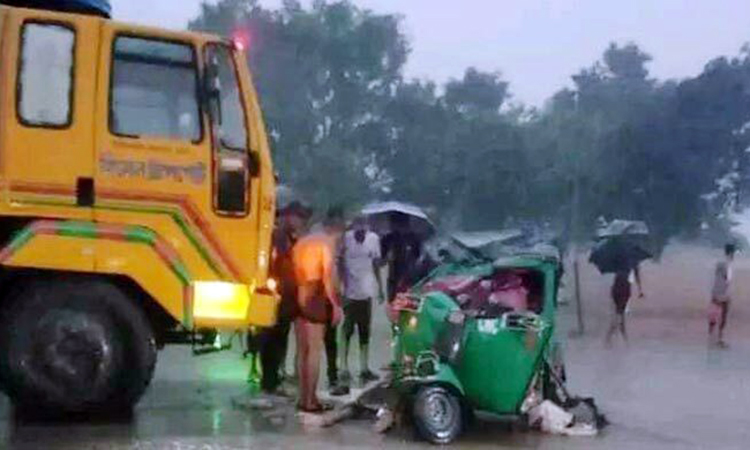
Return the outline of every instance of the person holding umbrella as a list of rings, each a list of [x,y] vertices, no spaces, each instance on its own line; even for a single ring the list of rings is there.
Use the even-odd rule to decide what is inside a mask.
[[[610,346],[614,335],[619,331],[624,341],[628,341],[626,327],[626,312],[629,300],[632,296],[632,291],[631,274],[638,287],[640,299],[644,297],[639,268],[637,265],[629,270],[624,270],[618,271],[615,275],[611,291],[611,296],[614,304],[615,312],[612,322],[607,333],[606,343]]]
[[[417,206],[403,202],[389,201],[370,204],[363,208],[362,215],[366,217],[374,231],[381,236],[381,253],[383,260],[387,265],[386,287],[387,291],[387,300],[390,305],[397,293],[408,289],[410,284],[421,273],[420,266],[424,258],[422,245],[425,240],[434,234],[436,228],[425,212]]]
[[[409,226],[410,217],[405,214],[397,213],[390,216],[392,231],[383,238],[381,252],[388,264],[388,276],[387,280],[388,296],[388,302],[392,302],[398,292],[402,292],[408,290],[413,273],[422,254],[422,243],[419,237]]]
[[[614,273],[615,275],[610,293],[614,306],[614,315],[607,334],[606,343],[610,345],[615,334],[619,331],[625,341],[627,341],[627,333],[625,316],[628,304],[632,294],[632,283],[636,282],[640,297],[644,297],[639,268],[641,262],[652,257],[652,253],[647,248],[648,229],[646,223],[620,220],[615,220],[599,232],[599,239],[590,256],[590,262],[597,266],[602,274]]]

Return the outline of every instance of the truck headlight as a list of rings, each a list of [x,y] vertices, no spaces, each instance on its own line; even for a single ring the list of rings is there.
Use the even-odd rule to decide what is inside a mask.
[[[247,315],[250,299],[249,285],[217,281],[198,281],[193,283],[194,318],[199,319],[217,319],[244,320]]]

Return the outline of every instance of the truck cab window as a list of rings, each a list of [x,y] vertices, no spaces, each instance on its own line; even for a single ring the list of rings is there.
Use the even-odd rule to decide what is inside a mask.
[[[197,142],[203,138],[199,107],[197,65],[194,49],[190,45],[158,40],[121,36],[116,39],[114,47],[110,112],[110,129],[114,134],[124,136],[175,139]]]
[[[207,64],[206,74],[208,106],[214,135],[215,184],[214,209],[221,214],[238,217],[242,217],[249,213],[249,201],[250,177],[249,166],[250,156],[245,112],[241,89],[237,78],[238,74],[230,47],[222,44],[208,44],[205,55]]]
[[[215,66],[218,84],[217,88],[220,96],[220,112],[219,137],[222,148],[228,150],[247,151],[247,142],[246,119],[236,70],[230,49],[221,45],[211,45],[208,50],[208,57]]]
[[[75,32],[70,28],[58,24],[38,23],[34,22],[23,25],[18,82],[18,111],[21,122],[28,126],[61,128],[70,125],[72,118],[73,76],[75,41]]]

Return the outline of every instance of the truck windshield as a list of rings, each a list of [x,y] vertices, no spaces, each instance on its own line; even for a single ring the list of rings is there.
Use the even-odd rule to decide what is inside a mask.
[[[241,151],[246,151],[248,146],[245,113],[240,88],[237,77],[237,72],[231,50],[227,46],[216,44],[210,44],[207,48],[207,58],[216,68],[220,101],[219,136],[222,149]]]
[[[114,47],[110,120],[111,129],[114,134],[135,137],[152,137],[187,140],[196,142],[201,140],[202,134],[198,96],[197,65],[193,47],[186,44],[160,40],[121,36],[116,39]]]

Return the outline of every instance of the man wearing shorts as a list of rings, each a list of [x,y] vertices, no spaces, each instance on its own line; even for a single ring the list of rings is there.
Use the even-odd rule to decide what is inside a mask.
[[[337,289],[336,264],[335,260],[337,240],[343,230],[337,221],[327,218],[322,233],[313,233],[299,240],[292,250],[292,259],[297,287],[298,317],[295,322],[295,331],[298,355],[297,362],[300,380],[298,409],[304,412],[317,413],[328,408],[318,400],[317,391],[321,356],[324,346],[326,330],[330,327],[334,329],[340,322],[342,315]]]
[[[725,257],[716,264],[714,272],[714,281],[712,289],[712,303],[711,307],[717,310],[718,314],[711,314],[709,318],[709,339],[713,341],[715,330],[718,324],[718,339],[715,344],[721,348],[726,348],[727,344],[724,340],[724,331],[726,326],[728,313],[731,302],[731,294],[730,289],[733,272],[732,267],[737,247],[733,244],[727,244],[724,249]]]
[[[344,299],[344,322],[343,326],[344,348],[343,360],[344,370],[343,378],[350,378],[348,359],[351,339],[356,328],[359,340],[360,370],[360,378],[363,383],[377,380],[378,376],[369,369],[369,344],[372,315],[372,303],[375,298],[382,302],[381,282],[379,276],[379,268],[381,257],[380,240],[376,234],[368,230],[364,219],[358,218],[354,222],[351,230],[344,235],[342,243],[339,249],[341,253],[339,257],[342,276]]]

